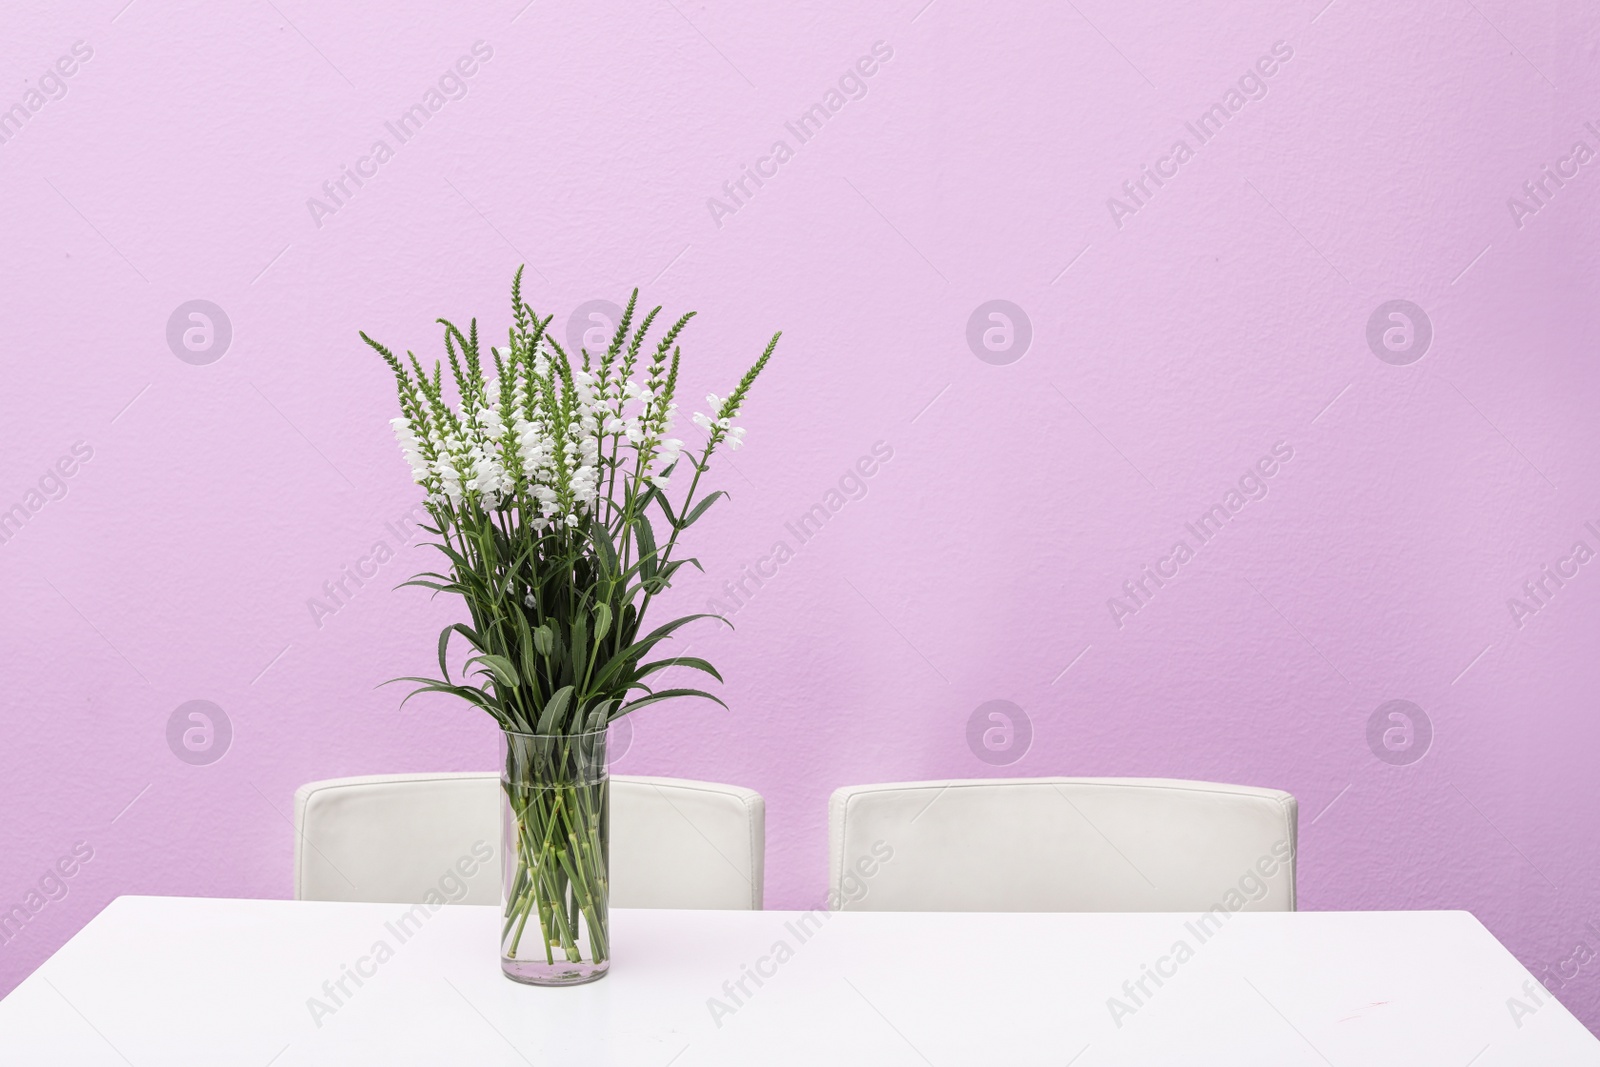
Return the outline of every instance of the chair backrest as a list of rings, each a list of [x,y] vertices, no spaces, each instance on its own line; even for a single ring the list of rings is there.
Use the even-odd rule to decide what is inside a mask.
[[[496,904],[501,902],[499,777],[493,773],[437,773],[365,776],[310,782],[295,794],[295,899],[421,903],[430,891],[451,903]],[[760,910],[763,900],[764,848],[764,800],[757,792],[733,786],[668,778],[611,776],[610,903],[616,907]]]
[[[1162,779],[1039,778],[875,784],[841,788],[832,795],[829,812],[830,884],[836,907],[851,910],[1037,911],[1117,911],[1294,910],[1297,803],[1290,793],[1242,786]]]

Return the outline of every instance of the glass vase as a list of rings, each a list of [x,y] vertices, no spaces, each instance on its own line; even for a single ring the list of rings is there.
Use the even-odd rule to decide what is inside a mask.
[[[536,985],[573,985],[600,979],[609,967],[608,893],[609,781],[606,766],[606,729],[587,733],[546,735],[503,731],[502,791],[503,923],[501,951],[503,973],[514,981]]]

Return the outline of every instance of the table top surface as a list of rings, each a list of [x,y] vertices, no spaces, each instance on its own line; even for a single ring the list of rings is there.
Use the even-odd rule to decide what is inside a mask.
[[[0,1062],[23,1064],[291,1067],[314,1064],[622,1064],[661,1067],[832,1063],[948,1067],[959,1064],[1143,1065],[1419,1065],[1600,1064],[1600,1043],[1466,912],[1240,912],[1206,925],[1184,914],[612,911],[614,957],[610,975],[588,986],[554,989],[520,986],[501,977],[497,952],[498,908],[449,905],[400,925],[408,905],[122,896],[0,1003]]]

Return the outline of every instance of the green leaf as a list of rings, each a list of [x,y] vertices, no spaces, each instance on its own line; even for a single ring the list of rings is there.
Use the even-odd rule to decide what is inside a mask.
[[[641,513],[635,520],[634,530],[639,549],[639,567],[641,577],[647,582],[654,578],[658,569],[657,550],[652,528],[647,515]]]
[[[652,487],[652,494],[653,498],[659,505],[666,517],[670,525],[676,528],[678,523],[677,517],[674,514],[665,494]]]
[[[438,644],[438,660],[441,670],[441,674],[445,682],[450,683],[450,678],[446,658],[449,640],[454,630],[454,623],[441,631]]]
[[[714,695],[701,690],[689,688],[679,688],[656,692],[627,704],[620,710],[623,715],[660,701],[680,697],[695,697],[709,700],[727,709],[726,704]]]
[[[557,733],[557,724],[565,712],[573,693],[573,687],[569,685],[557,690],[546,704],[538,720],[536,732],[542,734]]]
[[[728,495],[724,490],[716,490],[695,506],[693,510],[686,515],[677,528],[681,530],[690,527],[717,499]]]
[[[692,565],[704,574],[704,569],[696,557],[674,560],[662,567],[657,579],[660,588],[670,587],[672,579],[678,569],[685,565]]]
[[[683,667],[703,671],[723,683],[724,679],[709,661],[696,657],[680,656],[656,661],[645,665],[635,674],[635,678],[642,678],[663,669],[674,667]]]
[[[595,606],[595,613],[596,619],[594,641],[597,646],[609,631],[612,620],[612,614],[610,606],[602,601]]]
[[[457,697],[488,711],[498,719],[503,717],[487,694],[475,687],[448,684],[421,678],[398,678],[390,681],[412,681],[424,683],[421,687],[409,694],[401,703],[401,709],[412,697],[428,692],[443,692]]]
[[[695,613],[671,621],[659,627],[653,631],[643,640],[652,642],[666,637],[688,623],[697,619],[717,617],[714,613]]]
[[[551,620],[549,624],[551,647],[550,657],[553,669],[558,671],[569,655],[563,640],[561,627],[555,620]]]
[[[398,584],[393,588],[398,589],[412,586],[428,588],[438,592],[454,593],[461,592],[461,587],[454,583],[446,585],[414,578]]]
[[[532,684],[537,679],[537,668],[533,638],[525,616],[518,614],[516,620],[518,628],[519,646],[523,662],[522,672],[524,677]]]
[[[438,646],[438,653],[442,676],[447,683],[450,679],[446,659],[447,647],[451,634],[458,632],[465,637],[474,648],[480,652],[485,651],[482,641],[477,633],[463,624],[455,623],[447,626],[441,631]]]
[[[584,732],[585,723],[588,716],[583,708],[579,707],[574,712],[567,732],[572,736],[576,736]]]
[[[615,653],[600,670],[591,682],[596,690],[603,691],[607,689],[618,672],[628,665],[636,662],[653,647],[683,625],[700,618],[719,618],[713,613],[699,613],[683,617],[663,625],[644,638]]]
[[[437,579],[442,582],[450,583],[454,583],[454,579],[451,575],[446,575],[435,572],[421,572],[411,577],[416,578],[430,578]]]
[[[385,681],[379,686],[394,684],[400,682],[413,682],[431,686],[447,686],[452,689],[464,691],[473,694],[473,701],[481,700],[489,703],[493,702],[489,695],[476,687],[463,684],[452,685],[437,679],[415,676],[402,676]]]
[[[586,616],[580,612],[573,620],[571,626],[571,653],[573,664],[573,675],[575,682],[581,683],[584,679],[585,667],[588,657],[588,625]]]
[[[494,678],[497,684],[508,689],[515,689],[519,683],[519,677],[514,664],[507,657],[486,653],[467,659],[467,665],[478,662],[484,663]]]
[[[589,526],[589,538],[595,547],[606,574],[613,575],[620,569],[617,552],[611,539],[609,530],[605,524],[596,519],[591,519]]]

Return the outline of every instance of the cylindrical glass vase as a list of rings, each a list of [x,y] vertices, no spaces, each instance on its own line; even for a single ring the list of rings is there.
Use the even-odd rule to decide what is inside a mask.
[[[514,981],[537,985],[572,985],[600,979],[609,967],[608,893],[609,799],[605,728],[585,734],[547,735],[502,731],[502,840],[504,907],[501,953],[503,974]]]

